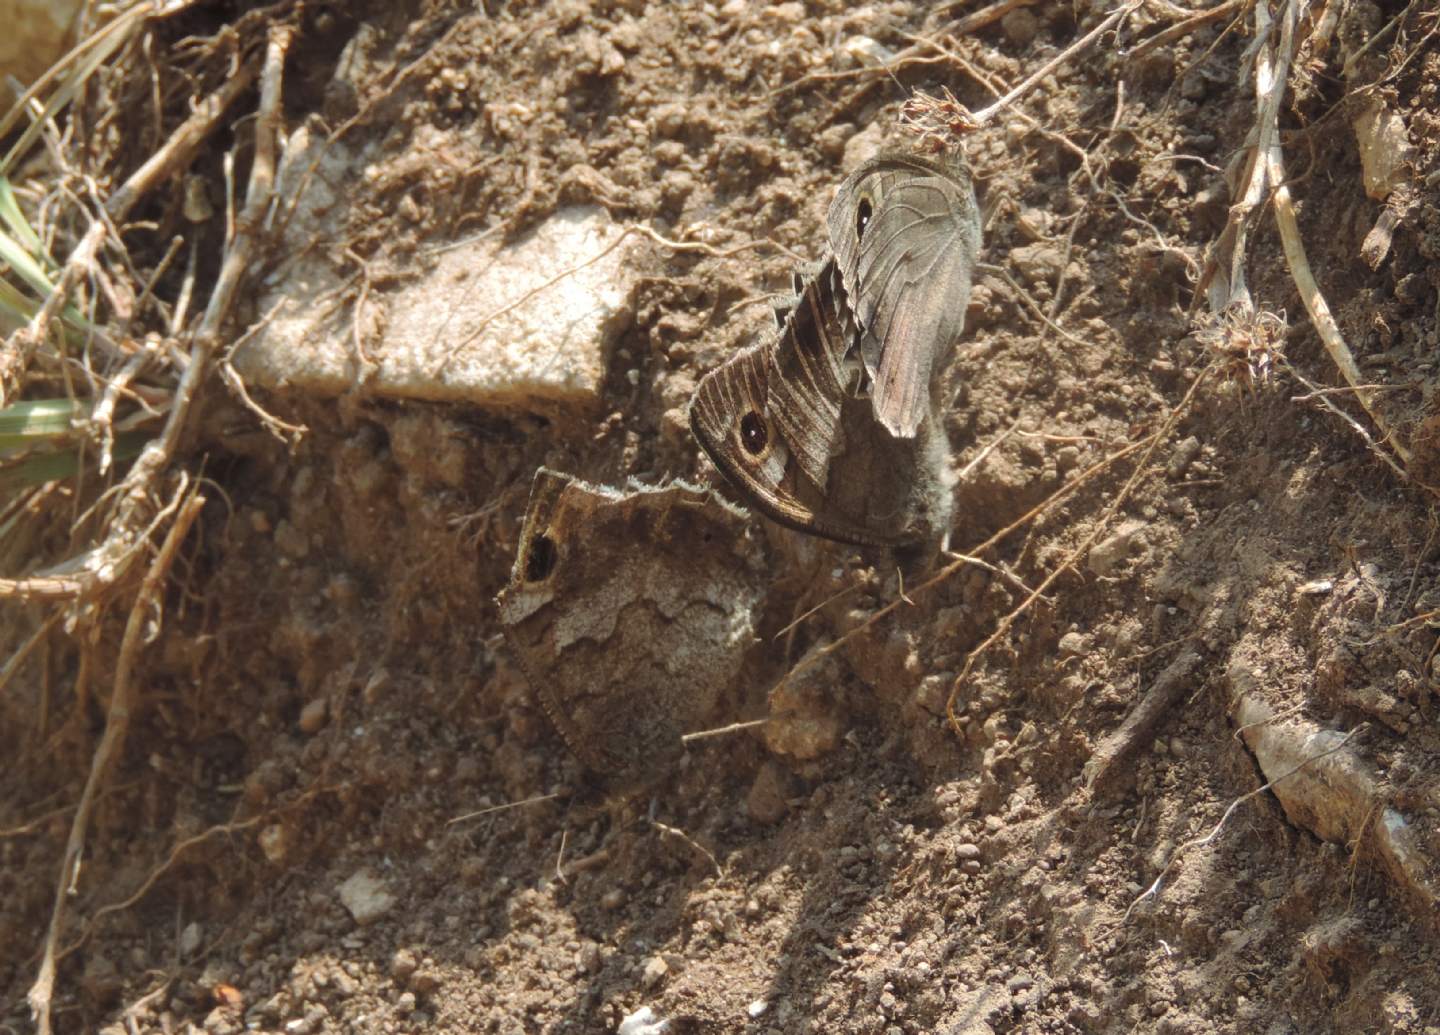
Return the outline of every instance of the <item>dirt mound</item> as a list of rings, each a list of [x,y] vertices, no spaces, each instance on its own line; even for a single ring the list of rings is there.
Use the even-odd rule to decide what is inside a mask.
[[[1440,341],[1435,15],[1396,3],[1181,6],[1091,4],[1023,5],[616,3],[288,7],[226,19],[217,7],[150,22],[109,69],[114,121],[77,116],[121,181],[188,115],[183,104],[251,68],[229,130],[208,137],[189,166],[218,206],[185,232],[204,247],[189,273],[165,258],[180,198],[146,200],[126,231],[133,267],[163,300],[228,283],[223,249],[253,233],[224,341],[267,319],[266,299],[290,291],[335,317],[346,384],[337,398],[284,378],[246,394],[226,371],[202,381],[166,470],[188,472],[200,495],[150,595],[137,588],[165,533],[117,593],[80,603],[33,641],[52,605],[8,606],[7,654],[40,643],[0,675],[0,743],[7,745],[0,819],[0,966],[10,1027],[23,1030],[60,882],[53,1023],[57,1031],[940,1032],[1436,1031],[1440,754],[1436,709],[1435,347]],[[758,635],[721,720],[788,719],[695,743],[678,770],[641,794],[597,797],[504,649],[493,599],[510,573],[533,472],[542,464],[595,483],[707,478],[683,411],[700,375],[765,330],[792,268],[822,252],[826,204],[843,174],[881,146],[913,146],[897,115],[916,90],[978,113],[1038,70],[1038,82],[963,139],[986,213],[984,261],[951,375],[947,426],[959,475],[951,548],[966,557],[904,583],[873,556],[757,523],[770,574]],[[500,252],[579,206],[637,230],[591,392],[501,407],[419,401],[387,386],[385,301],[436,270],[438,249],[480,235]],[[220,203],[232,147],[242,186],[266,131],[293,145],[302,126],[327,158],[280,170],[327,198],[285,229],[302,186],[247,221]],[[90,812],[78,865],[62,877],[76,807],[120,685],[135,688],[128,730]],[[283,106],[264,113],[265,53],[283,22]],[[54,525],[6,555],[58,562],[75,551]],[[25,501],[32,514],[74,516],[89,487]],[[926,124],[951,141],[962,109],[940,104]],[[1296,285],[1296,239],[1324,299]],[[1098,27],[1101,35],[1046,71],[1045,64]]]

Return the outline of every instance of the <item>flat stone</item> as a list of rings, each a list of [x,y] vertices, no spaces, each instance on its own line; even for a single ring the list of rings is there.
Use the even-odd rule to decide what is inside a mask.
[[[356,181],[360,158],[343,154],[338,145],[320,157],[316,175],[303,178],[318,142],[292,138],[279,193],[283,198],[305,191],[286,232],[284,250],[295,258],[260,301],[259,311],[270,315],[264,326],[235,352],[234,365],[246,382],[268,388],[294,388],[322,395],[337,395],[363,383],[367,391],[395,397],[468,402],[499,408],[587,407],[598,401],[612,343],[633,316],[632,298],[639,271],[633,260],[637,240],[620,240],[624,232],[601,207],[577,206],[561,209],[525,237],[505,247],[481,236],[419,254],[415,275],[393,290],[370,292],[358,317],[353,308],[358,290],[347,289],[340,274],[311,242],[334,237],[344,218],[336,213],[346,200],[330,184]],[[355,344],[357,324],[367,361],[363,363]]]
[[[338,894],[341,902],[359,925],[365,926],[385,915],[394,906],[396,899],[382,880],[365,870],[357,872],[338,887]]]

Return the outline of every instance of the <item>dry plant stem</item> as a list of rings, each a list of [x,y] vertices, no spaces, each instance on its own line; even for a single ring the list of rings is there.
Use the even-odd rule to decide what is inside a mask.
[[[17,399],[24,387],[24,376],[34,358],[35,353],[47,335],[51,323],[64,305],[71,290],[83,275],[92,270],[97,252],[105,233],[104,223],[96,219],[90,226],[69,257],[54,287],[26,326],[15,333],[0,349],[0,409]]]
[[[105,916],[129,909],[143,899],[159,879],[172,868],[186,851],[219,835],[231,836],[273,818],[272,812],[239,821],[215,826],[179,842],[172,848],[164,862],[151,871],[139,887],[122,901],[111,903],[100,908],[89,919],[81,936],[60,951],[57,958],[63,960],[80,948],[94,931]],[[303,801],[319,792],[312,792],[299,800]]]
[[[198,146],[215,128],[228,106],[250,86],[255,74],[254,63],[247,63],[218,90],[204,100],[158,151],[113,194],[105,204],[105,215],[116,223],[122,223],[132,209],[163,179],[189,164]],[[0,353],[0,408],[14,400],[23,388],[25,373],[52,320],[81,274],[91,273],[100,246],[106,234],[105,221],[97,218],[68,257],[55,287],[30,323],[7,342]]]
[[[1003,617],[989,636],[969,652],[963,666],[952,687],[946,705],[947,720],[958,736],[961,732],[954,706],[957,697],[979,658],[1004,636],[1018,619],[1031,608],[1062,575],[1070,571],[1107,528],[1108,522],[1129,497],[1147,470],[1149,458],[1187,411],[1198,389],[1217,368],[1212,364],[1197,375],[1179,404],[1170,412],[1161,427],[1144,441],[1145,447],[1130,478],[1097,518],[1093,529],[1020,604]]]
[[[451,826],[474,819],[499,812],[552,800],[559,796],[555,793],[550,793],[490,807],[461,815],[447,821],[445,826]]]
[[[997,21],[1016,8],[1033,5],[1037,0],[999,0],[995,3],[966,15],[949,28],[949,33],[962,36],[976,32]]]
[[[686,745],[705,739],[728,735],[749,729],[761,727],[767,724],[771,721],[767,718],[739,722],[709,730],[705,730],[683,735],[680,740]]]
[[[117,224],[123,223],[138,202],[161,182],[189,165],[200,145],[215,130],[228,107],[251,87],[257,73],[256,62],[248,61],[239,66],[231,77],[218,89],[195,106],[190,116],[170,135],[165,144],[138,169],[108,199],[105,206],[106,213]]]
[[[1292,277],[1308,314],[1327,351],[1362,406],[1383,435],[1386,443],[1406,465],[1410,460],[1410,452],[1378,409],[1376,394],[1368,388],[1312,273],[1299,229],[1289,189],[1284,177],[1284,166],[1278,128],[1279,97],[1283,93],[1285,76],[1295,49],[1295,25],[1299,15],[1295,1],[1289,0],[1283,10],[1278,54],[1272,57],[1268,44],[1262,48],[1257,64],[1256,87],[1260,99],[1262,116],[1266,121],[1257,144],[1257,164],[1264,172],[1255,179],[1274,185],[1273,208],[1283,249]],[[1260,73],[1273,59],[1276,69],[1271,83],[1265,84]],[[1260,28],[1260,11],[1267,5],[1257,2],[1257,33]]]
[[[68,890],[74,879],[94,801],[110,769],[122,752],[130,720],[138,702],[138,691],[133,677],[135,663],[150,623],[161,606],[161,590],[180,545],[203,507],[204,499],[182,485],[183,500],[132,605],[119,650],[105,731],[92,759],[92,763],[72,824],[61,866],[51,918],[45,940],[40,971],[27,996],[39,1035],[51,1035],[50,1012],[56,968],[56,951]]]
[[[2,693],[10,681],[34,649],[54,627],[63,616],[61,612],[55,612],[45,619],[36,630],[11,656],[0,669],[0,693]]]
[[[1245,794],[1233,801],[1209,834],[1186,842],[1177,847],[1162,870],[1149,887],[1130,903],[1120,921],[1121,926],[1127,923],[1134,909],[1145,900],[1158,894],[1162,882],[1184,853],[1192,849],[1210,844],[1221,832],[1236,809],[1245,802],[1268,791],[1276,785],[1310,765],[1342,749],[1354,735],[1366,726],[1362,722],[1331,747],[1301,762],[1280,776]]]
[[[1296,287],[1325,348],[1367,414],[1382,434],[1386,445],[1406,464],[1410,462],[1411,454],[1377,406],[1377,393],[1366,384],[1311,271],[1299,230],[1288,188],[1282,183],[1275,192],[1273,203],[1283,249]],[[1275,161],[1277,176],[1283,175],[1277,147]],[[1404,479],[1405,472],[1392,463],[1391,467]]]
[[[1131,0],[1126,4],[1114,11],[1092,30],[1049,61],[991,105],[972,115],[975,128],[981,128],[1056,69],[1067,62],[1143,4],[1144,0]]]
[[[1283,61],[1277,68],[1273,51],[1267,42],[1257,55],[1254,75],[1258,102],[1255,122],[1248,134],[1246,144],[1248,151],[1240,181],[1245,185],[1239,199],[1230,209],[1226,225],[1210,254],[1206,269],[1196,287],[1196,293],[1206,291],[1211,311],[1218,314],[1232,303],[1252,304],[1244,273],[1245,255],[1250,215],[1261,204],[1268,186],[1266,175],[1269,167],[1263,157],[1278,137],[1278,111],[1283,96],[1288,65],[1288,54],[1282,55]],[[1256,39],[1268,40],[1271,24],[1268,0],[1259,0],[1254,4]]]
[[[1292,397],[1292,402],[1312,399],[1337,416],[1357,433],[1371,453],[1388,466],[1402,480],[1408,480],[1407,472],[1375,442],[1367,430],[1354,418],[1338,407],[1328,396],[1327,392],[1306,379],[1291,366],[1287,364],[1286,368],[1290,375],[1310,390],[1308,395],[1300,397]]]
[[[128,573],[143,537],[138,530],[150,520],[154,510],[153,489],[173,456],[191,404],[206,373],[218,339],[219,330],[254,250],[254,236],[269,202],[273,180],[276,130],[279,124],[282,73],[286,51],[293,36],[293,29],[285,24],[271,27],[262,74],[260,108],[255,127],[255,153],[246,205],[237,234],[223,258],[215,289],[194,337],[185,371],[176,387],[167,421],[157,436],[148,442],[116,491],[118,502],[105,541],[84,557],[62,567],[76,573],[60,576],[0,581],[0,596],[71,598],[89,594],[102,587],[120,582]]]
[[[1152,50],[1186,36],[1203,25],[1239,12],[1247,0],[1227,0],[1213,8],[1193,13],[1143,41],[1131,50],[1128,56],[1132,60],[1142,56]]]
[[[675,838],[705,858],[712,866],[717,877],[724,877],[724,870],[712,852],[696,841],[682,830],[653,819],[650,819],[651,825],[663,834]]]
[[[113,416],[115,407],[122,393],[151,359],[155,358],[158,351],[158,344],[154,342],[145,342],[114,376],[108,379],[100,399],[91,411],[90,423],[100,431],[101,453],[99,461],[99,472],[102,477],[108,473],[113,461]]]

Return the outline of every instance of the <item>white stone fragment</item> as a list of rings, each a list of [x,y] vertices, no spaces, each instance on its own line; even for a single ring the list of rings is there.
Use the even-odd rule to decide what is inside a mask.
[[[340,394],[363,382],[367,390],[383,395],[523,408],[554,404],[586,406],[598,400],[612,343],[628,321],[638,272],[632,260],[636,243],[597,206],[562,208],[523,239],[505,247],[481,235],[416,260],[416,276],[394,290],[370,290],[361,313],[355,311],[356,290],[346,284],[316,242],[334,238],[343,224],[344,184],[360,178],[364,160],[335,144],[306,179],[303,172],[315,163],[318,144],[300,131],[290,139],[280,179],[280,196],[301,198],[285,232],[284,251],[295,259],[281,268],[257,307],[269,320],[235,352],[234,365],[246,382],[269,388],[291,387],[322,395]],[[368,364],[356,349],[357,332]]]
[[[368,925],[383,916],[394,906],[396,899],[384,882],[366,870],[359,870],[337,888],[341,902],[360,926]]]
[[[652,1008],[645,1006],[622,1019],[617,1029],[617,1035],[662,1035],[670,1029],[670,1023],[668,1019],[658,1019]]]

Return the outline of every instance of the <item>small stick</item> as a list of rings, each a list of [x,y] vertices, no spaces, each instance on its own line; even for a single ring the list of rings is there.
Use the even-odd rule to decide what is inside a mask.
[[[1246,0],[1227,0],[1213,8],[1193,13],[1143,41],[1133,48],[1126,57],[1132,60],[1142,56],[1152,50],[1187,35],[1201,26],[1240,11]]]
[[[1141,6],[1145,0],[1132,0],[1114,11],[1088,33],[1044,64],[1028,77],[991,105],[972,115],[974,129],[981,128],[1030,90],[1058,67],[1068,61],[1121,20],[1127,17]]]
[[[1083,768],[1084,789],[1091,791],[1146,738],[1151,736],[1156,726],[1185,696],[1192,675],[1200,664],[1200,655],[1192,647],[1169,663],[1115,731],[1105,737]]]
[[[0,691],[1,693],[34,649],[54,627],[65,614],[57,610],[44,620],[30,637],[6,661],[0,668]]]
[[[47,598],[74,598],[101,586],[116,584],[127,575],[141,537],[136,527],[147,521],[152,507],[152,489],[174,454],[192,402],[199,389],[218,338],[218,331],[243,274],[247,271],[260,216],[268,205],[273,176],[284,58],[295,31],[288,25],[272,26],[262,72],[260,106],[255,128],[255,145],[247,203],[237,237],[224,256],[214,292],[192,343],[188,362],[174,392],[170,413],[160,432],[146,444],[122,482],[114,488],[119,502],[105,541],[85,555],[61,566],[64,575],[12,580],[0,579],[0,597],[14,595]]]
[[[1016,8],[1033,5],[1037,0],[997,0],[994,3],[964,16],[948,29],[949,34],[961,36],[976,32],[999,20]]]
[[[1354,430],[1373,454],[1388,466],[1402,481],[1410,479],[1408,473],[1388,454],[1376,443],[1368,431],[1353,417],[1339,408],[1330,398],[1328,394],[1306,379],[1293,368],[1287,364],[1286,368],[1292,377],[1311,390],[1308,395],[1300,398],[1312,399],[1337,416]]]
[[[111,767],[122,751],[131,718],[138,704],[138,691],[133,676],[136,659],[153,617],[162,607],[161,590],[179,547],[206,501],[184,483],[176,498],[184,498],[130,610],[116,663],[113,689],[104,733],[92,759],[91,767],[74,816],[60,870],[52,912],[44,944],[41,967],[27,997],[39,1035],[51,1034],[51,1006],[57,962],[56,951],[69,887],[77,872],[93,803]]]
[[[536,796],[518,801],[501,804],[461,815],[447,821],[445,826],[450,826],[464,822],[487,815],[507,810],[545,802],[557,798],[557,792],[544,795]]]
[[[681,737],[682,743],[686,745],[704,739],[722,736],[766,725],[772,720],[768,718],[733,723],[723,727],[686,734]]]
[[[651,819],[650,824],[662,833],[677,839],[704,857],[714,869],[717,877],[724,877],[724,871],[714,854],[697,842],[682,830],[668,825],[657,820]]]
[[[102,477],[108,472],[113,460],[113,444],[114,440],[113,415],[120,396],[140,372],[158,353],[158,343],[148,339],[126,362],[116,374],[108,379],[101,397],[92,410],[89,420],[92,427],[99,429],[101,441],[101,453],[99,461],[99,473]]]

